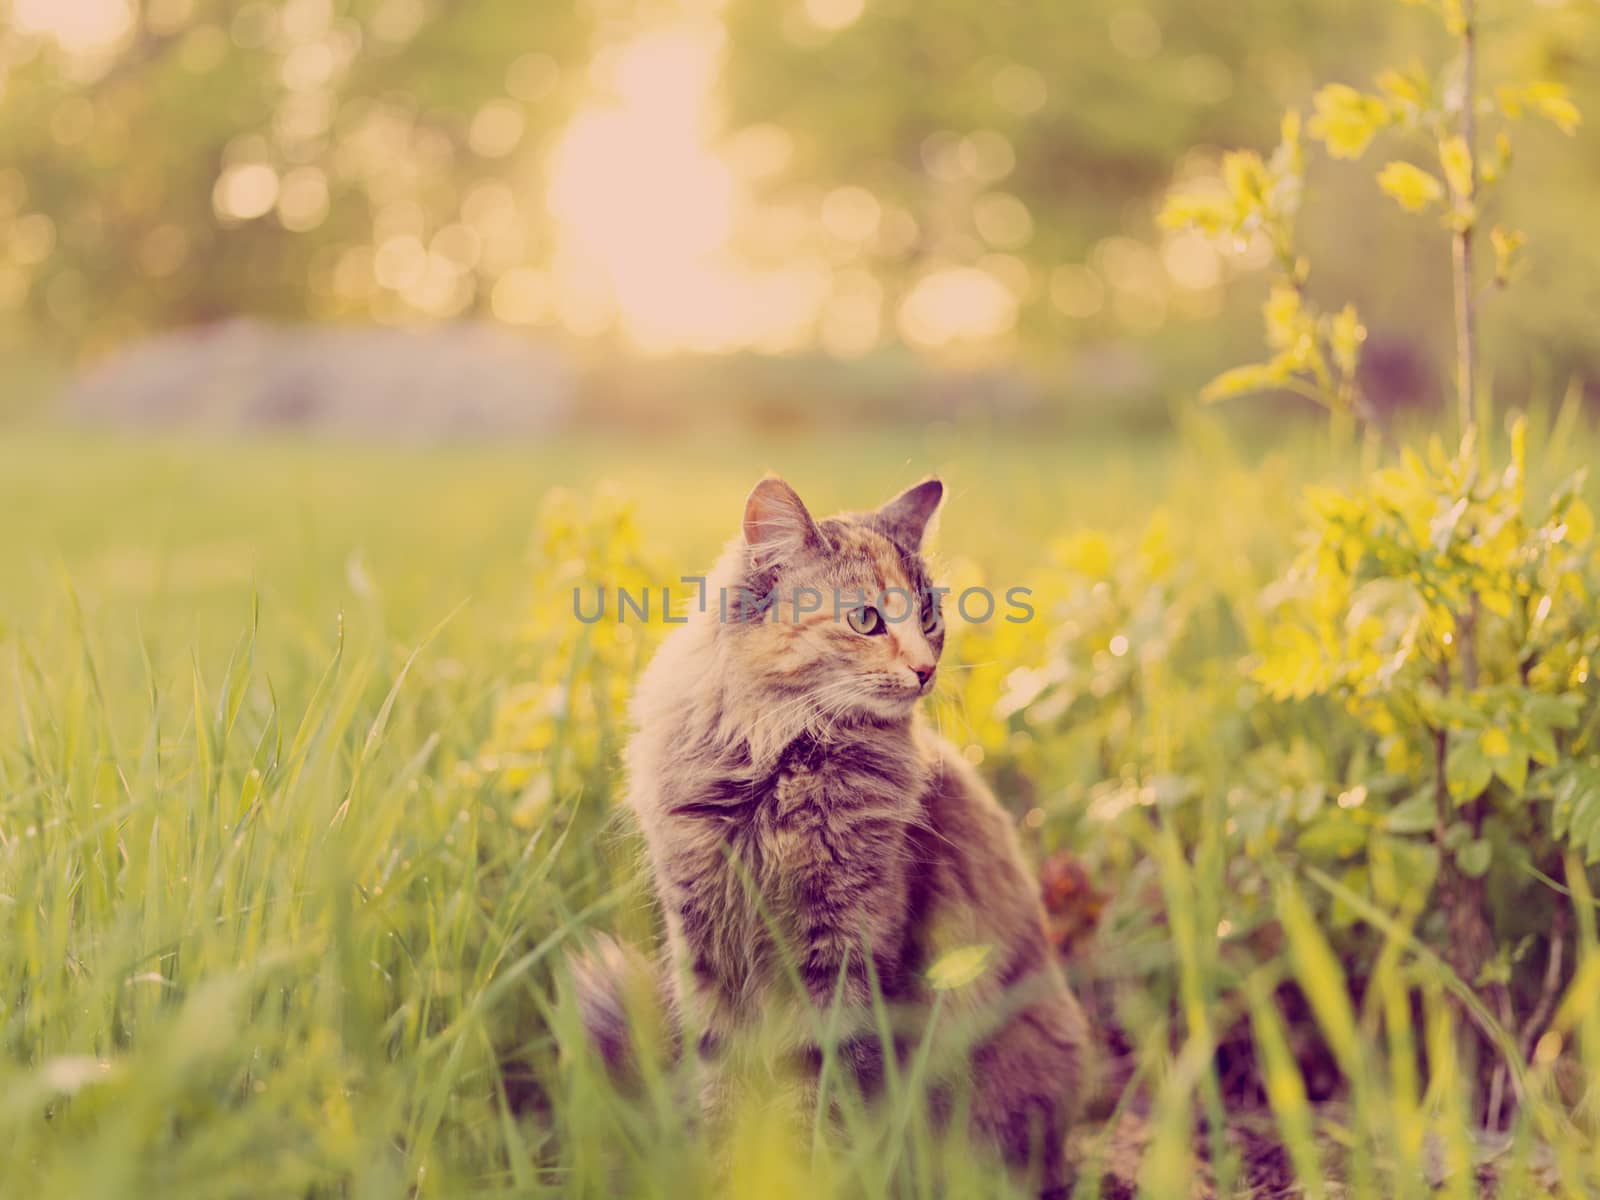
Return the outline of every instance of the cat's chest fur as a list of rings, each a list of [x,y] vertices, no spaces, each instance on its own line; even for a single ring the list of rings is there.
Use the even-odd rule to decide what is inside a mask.
[[[910,739],[881,735],[876,739],[850,739],[828,743],[804,741],[788,748],[777,768],[758,786],[748,820],[730,841],[725,870],[749,877],[757,887],[744,897],[763,943],[776,931],[807,989],[815,996],[833,989],[840,971],[852,959],[863,968],[868,956],[886,968],[902,959],[911,889],[909,873],[915,855],[913,832],[923,821],[928,772]],[[742,974],[752,958],[729,965]],[[755,912],[756,895],[767,911]]]
[[[661,756],[656,784],[665,803],[647,810],[657,815],[647,826],[670,923],[681,942],[698,991],[741,1010],[798,975],[814,999],[831,992],[842,969],[861,978],[867,955],[891,974],[906,960],[907,915],[912,908],[910,866],[918,856],[917,839],[925,827],[930,768],[911,728],[872,728],[824,738],[801,737],[764,769],[735,757],[720,769],[692,770],[688,761]]]
[[[869,877],[872,861],[901,839],[908,824],[918,819],[926,776],[910,748],[876,746],[862,742],[822,745],[804,742],[790,748],[764,788],[755,821],[756,847],[766,869],[816,903],[828,903],[832,892],[836,901],[852,879]],[[821,878],[831,872],[846,870],[859,863],[862,869],[844,878]]]

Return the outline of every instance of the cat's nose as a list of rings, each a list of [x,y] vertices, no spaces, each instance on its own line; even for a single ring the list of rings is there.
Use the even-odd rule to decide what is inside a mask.
[[[913,665],[911,669],[917,677],[920,685],[925,686],[933,676],[936,670],[936,665],[931,664],[926,666],[919,666]]]

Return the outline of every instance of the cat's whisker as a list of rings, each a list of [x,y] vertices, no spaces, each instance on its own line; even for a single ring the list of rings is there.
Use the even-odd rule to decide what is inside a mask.
[[[855,686],[855,680],[832,680],[819,688],[795,698],[763,714],[746,732],[753,741],[756,735],[774,727],[780,727],[783,721],[799,718],[797,724],[804,729],[822,710],[824,704],[835,693]]]
[[[781,703],[778,707],[765,712],[751,728],[756,729],[768,722],[779,719],[817,702],[820,697],[826,695],[832,690],[853,682],[849,680],[835,680]]]
[[[853,679],[833,680],[818,689],[809,696],[815,710],[819,712],[838,701],[845,701],[859,695],[859,682]]]
[[[839,694],[819,704],[816,716],[821,720],[830,721],[841,715],[861,699],[865,695],[854,681],[840,681],[852,686],[840,689]]]
[[[827,713],[830,717],[840,715],[854,703],[866,697],[866,692],[857,686],[848,690],[832,701]]]
[[[745,730],[748,737],[762,731],[768,726],[799,712],[815,703],[814,696],[807,694],[786,702],[764,713]]]

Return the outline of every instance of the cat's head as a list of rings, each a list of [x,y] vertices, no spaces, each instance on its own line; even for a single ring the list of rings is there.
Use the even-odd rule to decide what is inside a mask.
[[[876,510],[814,519],[794,490],[779,478],[765,478],[750,493],[743,516],[742,589],[728,620],[738,622],[736,654],[748,675],[779,702],[800,703],[815,720],[903,718],[932,687],[944,641],[941,599],[920,553],[924,534],[943,497],[943,485],[935,478],[917,484]]]

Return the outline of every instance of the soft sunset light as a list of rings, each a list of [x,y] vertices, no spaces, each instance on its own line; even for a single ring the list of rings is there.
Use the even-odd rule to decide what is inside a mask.
[[[726,36],[715,21],[654,31],[597,58],[590,72],[604,96],[576,115],[552,153],[549,204],[561,230],[553,270],[554,300],[565,324],[579,333],[597,332],[613,321],[642,350],[725,351],[747,346],[784,351],[816,337],[828,351],[845,358],[865,353],[877,343],[883,323],[881,289],[857,271],[843,271],[821,254],[807,255],[804,238],[813,234],[859,253],[880,229],[881,204],[871,192],[858,186],[839,187],[824,196],[817,211],[796,230],[781,267],[757,270],[732,248],[741,221],[755,215],[741,175],[716,149],[720,122],[712,99]],[[991,340],[1008,333],[1016,319],[1017,297],[998,276],[978,267],[950,267],[928,273],[900,304],[899,326],[909,341],[926,349]],[[990,240],[1010,244],[1026,239],[1028,213],[1016,199],[999,194],[982,199],[982,223],[1001,229]],[[495,289],[495,310],[503,320],[529,320],[537,308],[520,282]]]
[[[752,279],[733,262],[728,249],[739,199],[734,175],[708,145],[715,128],[710,97],[724,38],[721,25],[710,23],[652,32],[597,60],[591,74],[611,98],[579,112],[561,139],[552,157],[549,203],[561,229],[555,271],[567,323],[586,325],[595,309],[608,310],[625,333],[643,348],[661,350],[683,345],[719,350],[761,336],[767,316]]]
[[[133,23],[134,11],[128,0],[16,0],[12,9],[11,19],[19,33],[50,36],[68,53],[88,55],[112,49],[126,35]]]
[[[687,350],[719,353],[750,346],[767,352],[790,350],[808,341],[826,304],[825,341],[863,352],[877,336],[878,313],[866,310],[855,288],[838,311],[840,285],[827,261],[793,246],[777,267],[757,268],[732,247],[741,220],[750,218],[752,201],[743,189],[744,176],[715,148],[721,122],[712,98],[726,38],[722,24],[712,21],[656,30],[596,59],[590,72],[604,97],[577,114],[555,148],[550,165],[549,205],[559,229],[552,290],[560,318],[577,333],[596,333],[612,322],[639,348],[652,352]],[[507,320],[530,310],[522,287],[495,290],[495,313]],[[854,330],[838,333],[839,316],[854,311]]]

